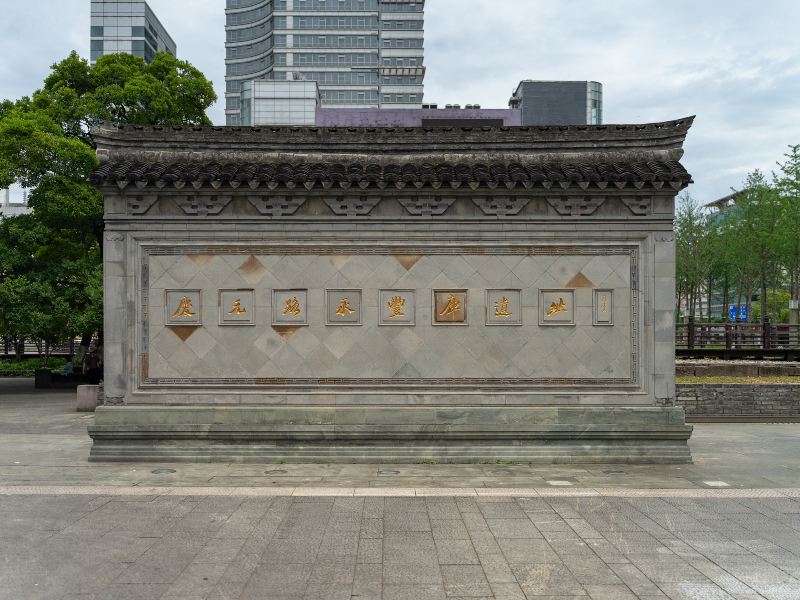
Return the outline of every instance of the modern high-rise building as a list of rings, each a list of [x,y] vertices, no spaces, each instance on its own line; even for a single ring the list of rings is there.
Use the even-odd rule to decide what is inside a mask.
[[[107,1],[91,0],[91,25],[90,60],[92,65],[102,56],[115,53],[126,53],[141,57],[149,64],[157,51],[164,51],[176,56],[176,44],[147,3],[143,1]]]
[[[601,83],[590,81],[539,81],[525,80],[520,83],[509,102],[509,107],[522,110],[522,124],[526,126],[549,125],[599,125],[603,123],[603,87]]]
[[[318,83],[321,106],[356,108],[421,108],[424,94],[424,0],[226,0],[226,112],[228,125],[241,125],[242,90],[245,82],[263,79],[279,81],[312,81]]]

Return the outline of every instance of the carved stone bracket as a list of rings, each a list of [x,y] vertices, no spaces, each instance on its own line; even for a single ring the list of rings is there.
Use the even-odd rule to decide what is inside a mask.
[[[262,215],[273,217],[293,216],[306,201],[306,197],[297,196],[293,197],[281,196],[248,196],[248,200],[258,211]]]
[[[158,195],[148,195],[146,196],[137,196],[128,198],[128,214],[133,215],[143,215],[147,213],[158,200]]]
[[[357,216],[365,216],[369,214],[380,201],[380,197],[354,196],[346,196],[348,197],[338,198],[328,197],[324,198],[325,202],[334,213],[339,216],[346,216],[350,217]]]
[[[232,196],[175,196],[175,201],[185,213],[189,215],[206,216],[212,216],[220,214],[228,205],[232,200]]]
[[[417,216],[438,216],[444,214],[447,210],[455,201],[456,197],[426,196],[418,197],[400,197],[398,200],[410,214]]]
[[[104,239],[109,242],[120,242],[124,240],[123,234],[115,232],[105,232]]]
[[[652,214],[652,197],[622,197],[621,200],[630,210],[634,215],[641,216],[647,216]]]
[[[517,215],[528,205],[531,200],[529,197],[511,197],[505,196],[493,197],[473,198],[473,202],[481,209],[484,214],[492,216],[513,216]]]
[[[551,197],[547,198],[548,203],[554,208],[559,215],[566,216],[588,216],[593,215],[600,206],[605,202],[606,198],[602,196],[596,196],[590,197]]]

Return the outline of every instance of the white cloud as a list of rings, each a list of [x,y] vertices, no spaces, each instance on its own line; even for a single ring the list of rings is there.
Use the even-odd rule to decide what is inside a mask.
[[[443,103],[478,103],[486,107],[504,107],[520,79],[593,79],[605,84],[605,122],[637,122],[665,120],[696,114],[698,118],[688,138],[684,163],[697,181],[691,192],[705,202],[727,193],[731,186],[738,187],[747,172],[757,167],[770,173],[790,143],[800,143],[800,43],[795,28],[800,19],[800,4],[794,0],[773,0],[757,5],[749,0],[611,0],[428,0],[426,11],[426,99]],[[16,98],[38,87],[51,64],[75,48],[85,55],[88,50],[89,0],[0,0],[0,97]],[[180,57],[189,60],[213,80],[219,96],[224,96],[224,0],[149,0],[152,7],[177,42]],[[225,121],[222,101],[210,113],[217,124]]]

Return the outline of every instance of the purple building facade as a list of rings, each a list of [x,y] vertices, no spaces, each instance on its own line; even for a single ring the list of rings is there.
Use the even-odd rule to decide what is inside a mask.
[[[316,126],[323,127],[402,127],[451,126],[469,126],[478,127],[483,126],[522,126],[522,112],[518,109],[459,109],[455,108],[435,109],[388,109],[366,108],[330,108],[316,107]]]

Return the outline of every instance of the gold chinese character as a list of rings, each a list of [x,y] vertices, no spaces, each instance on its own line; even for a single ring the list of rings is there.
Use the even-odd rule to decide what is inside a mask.
[[[459,301],[454,295],[450,294],[448,298],[448,301],[444,309],[439,316],[444,317],[450,316],[451,320],[455,321],[456,313],[460,310],[461,306]]]
[[[344,317],[351,314],[355,314],[356,311],[350,306],[348,298],[343,298],[340,302],[340,304],[336,311],[336,315],[340,317]]]
[[[406,304],[406,300],[400,296],[395,296],[386,304],[393,314],[389,318],[393,319],[400,318],[406,316],[403,310]]]
[[[550,309],[546,316],[550,317],[558,313],[567,312],[567,307],[563,299],[564,298],[560,298],[558,303],[553,302],[550,306]]]
[[[301,314],[301,307],[299,301],[297,297],[293,297],[285,301],[285,306],[282,314],[285,316],[297,316]]]
[[[495,305],[495,318],[509,318],[513,316],[509,309],[509,299],[503,296]]]
[[[234,302],[230,312],[228,312],[228,316],[239,316],[246,315],[247,313],[246,309],[241,306],[241,299],[236,299]]]
[[[602,294],[600,298],[601,298],[601,305],[600,309],[602,314],[606,314],[608,309],[607,304],[607,296],[606,294]]]
[[[196,313],[192,313],[191,310],[193,308],[193,304],[189,297],[184,296],[181,300],[179,306],[173,314],[171,318],[191,318],[196,316]]]

